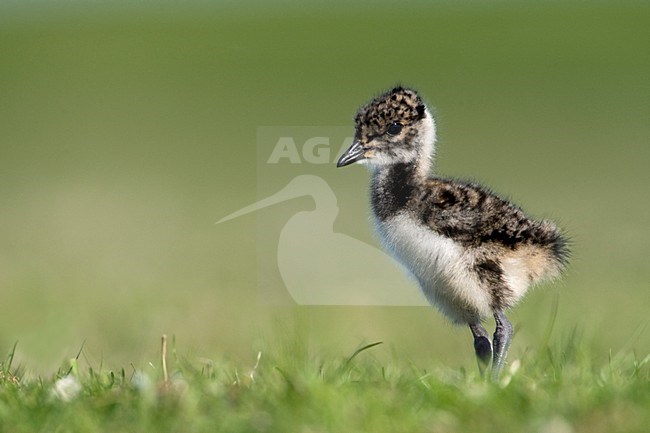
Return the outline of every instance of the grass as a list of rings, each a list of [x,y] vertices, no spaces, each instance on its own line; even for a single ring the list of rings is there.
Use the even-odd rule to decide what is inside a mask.
[[[631,353],[622,353],[597,366],[574,333],[551,348],[514,357],[499,382],[487,382],[474,371],[444,367],[427,368],[396,357],[385,361],[379,359],[385,347],[376,347],[379,343],[363,345],[352,354],[316,356],[299,343],[295,352],[262,351],[243,366],[227,360],[190,359],[179,354],[174,347],[169,357],[173,368],[166,374],[160,359],[143,367],[130,366],[113,370],[105,368],[80,368],[81,360],[78,355],[51,377],[27,378],[21,370],[12,367],[13,350],[0,367],[0,419],[3,432],[87,431],[278,432],[516,432],[643,432],[650,423],[650,355],[642,359]]]
[[[574,239],[573,259],[566,279],[549,290],[535,290],[510,318],[521,326],[514,351],[540,343],[544,321],[537,318],[558,290],[562,300],[557,323],[562,330],[580,324],[594,353],[619,352],[648,316],[650,271],[647,186],[650,182],[649,59],[647,52],[650,12],[647,2],[512,2],[422,2],[396,9],[386,2],[368,7],[346,3],[338,7],[283,3],[261,11],[245,1],[225,10],[217,2],[191,1],[197,8],[143,6],[135,2],[21,2],[0,2],[0,285],[2,291],[0,353],[8,353],[16,339],[20,342],[15,359],[41,376],[51,373],[87,339],[86,349],[109,365],[143,364],[156,357],[155,339],[172,331],[187,347],[207,348],[205,356],[216,359],[223,353],[244,359],[261,330],[276,318],[292,314],[292,301],[279,307],[259,303],[273,285],[287,299],[277,264],[277,234],[295,213],[312,209],[315,203],[306,196],[219,226],[214,221],[282,188],[297,174],[321,175],[335,191],[339,212],[332,230],[378,246],[368,220],[367,173],[360,167],[340,172],[331,164],[265,164],[270,150],[257,140],[258,126],[314,126],[321,137],[331,135],[331,126],[345,126],[351,135],[354,110],[375,93],[399,81],[418,88],[438,113],[440,143],[436,168],[440,175],[474,179],[511,198],[532,215],[556,220]],[[304,307],[310,334],[332,353],[351,351],[360,340],[382,341],[418,362],[436,358],[447,365],[459,365],[472,354],[453,349],[460,334],[429,308]],[[650,334],[644,333],[628,349],[650,347]],[[389,23],[408,23],[412,31],[391,31]],[[332,137],[331,159],[339,155],[339,137]],[[257,219],[271,222],[262,238]]]

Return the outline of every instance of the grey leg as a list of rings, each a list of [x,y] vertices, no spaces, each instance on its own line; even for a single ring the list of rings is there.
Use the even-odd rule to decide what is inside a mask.
[[[474,346],[480,372],[482,377],[487,367],[488,367],[492,357],[492,349],[488,333],[480,323],[470,324],[468,325],[474,337]]]
[[[495,332],[493,338],[494,352],[493,356],[492,373],[493,379],[498,379],[499,376],[504,366],[513,333],[513,326],[502,311],[496,311],[494,314],[496,325]]]

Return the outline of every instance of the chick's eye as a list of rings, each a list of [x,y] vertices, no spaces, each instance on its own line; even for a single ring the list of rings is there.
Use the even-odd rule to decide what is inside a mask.
[[[388,127],[387,132],[389,135],[393,136],[398,135],[401,131],[403,127],[404,126],[399,123],[395,122]]]

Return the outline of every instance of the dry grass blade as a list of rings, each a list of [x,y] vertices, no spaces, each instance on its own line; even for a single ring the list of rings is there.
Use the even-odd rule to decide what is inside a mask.
[[[162,365],[163,379],[164,383],[168,383],[169,379],[168,375],[166,358],[167,356],[167,338],[166,334],[163,334],[161,340],[161,359]]]

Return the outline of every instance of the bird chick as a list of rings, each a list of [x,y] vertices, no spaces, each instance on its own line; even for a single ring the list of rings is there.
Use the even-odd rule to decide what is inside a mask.
[[[468,325],[474,337],[474,346],[481,373],[492,363],[492,376],[497,378],[504,365],[513,331],[505,312],[522,298],[530,287],[545,280],[558,277],[565,267],[569,253],[566,241],[558,228],[550,221],[532,219],[516,206],[481,185],[431,176],[430,171],[436,138],[436,126],[432,114],[415,90],[397,87],[374,99],[359,109],[355,117],[355,135],[353,143],[337,162],[337,168],[357,162],[366,164],[371,172],[370,199],[376,230],[385,249],[412,274],[419,284],[427,300],[455,323]],[[496,326],[492,341],[481,323],[490,316],[494,317]]]

